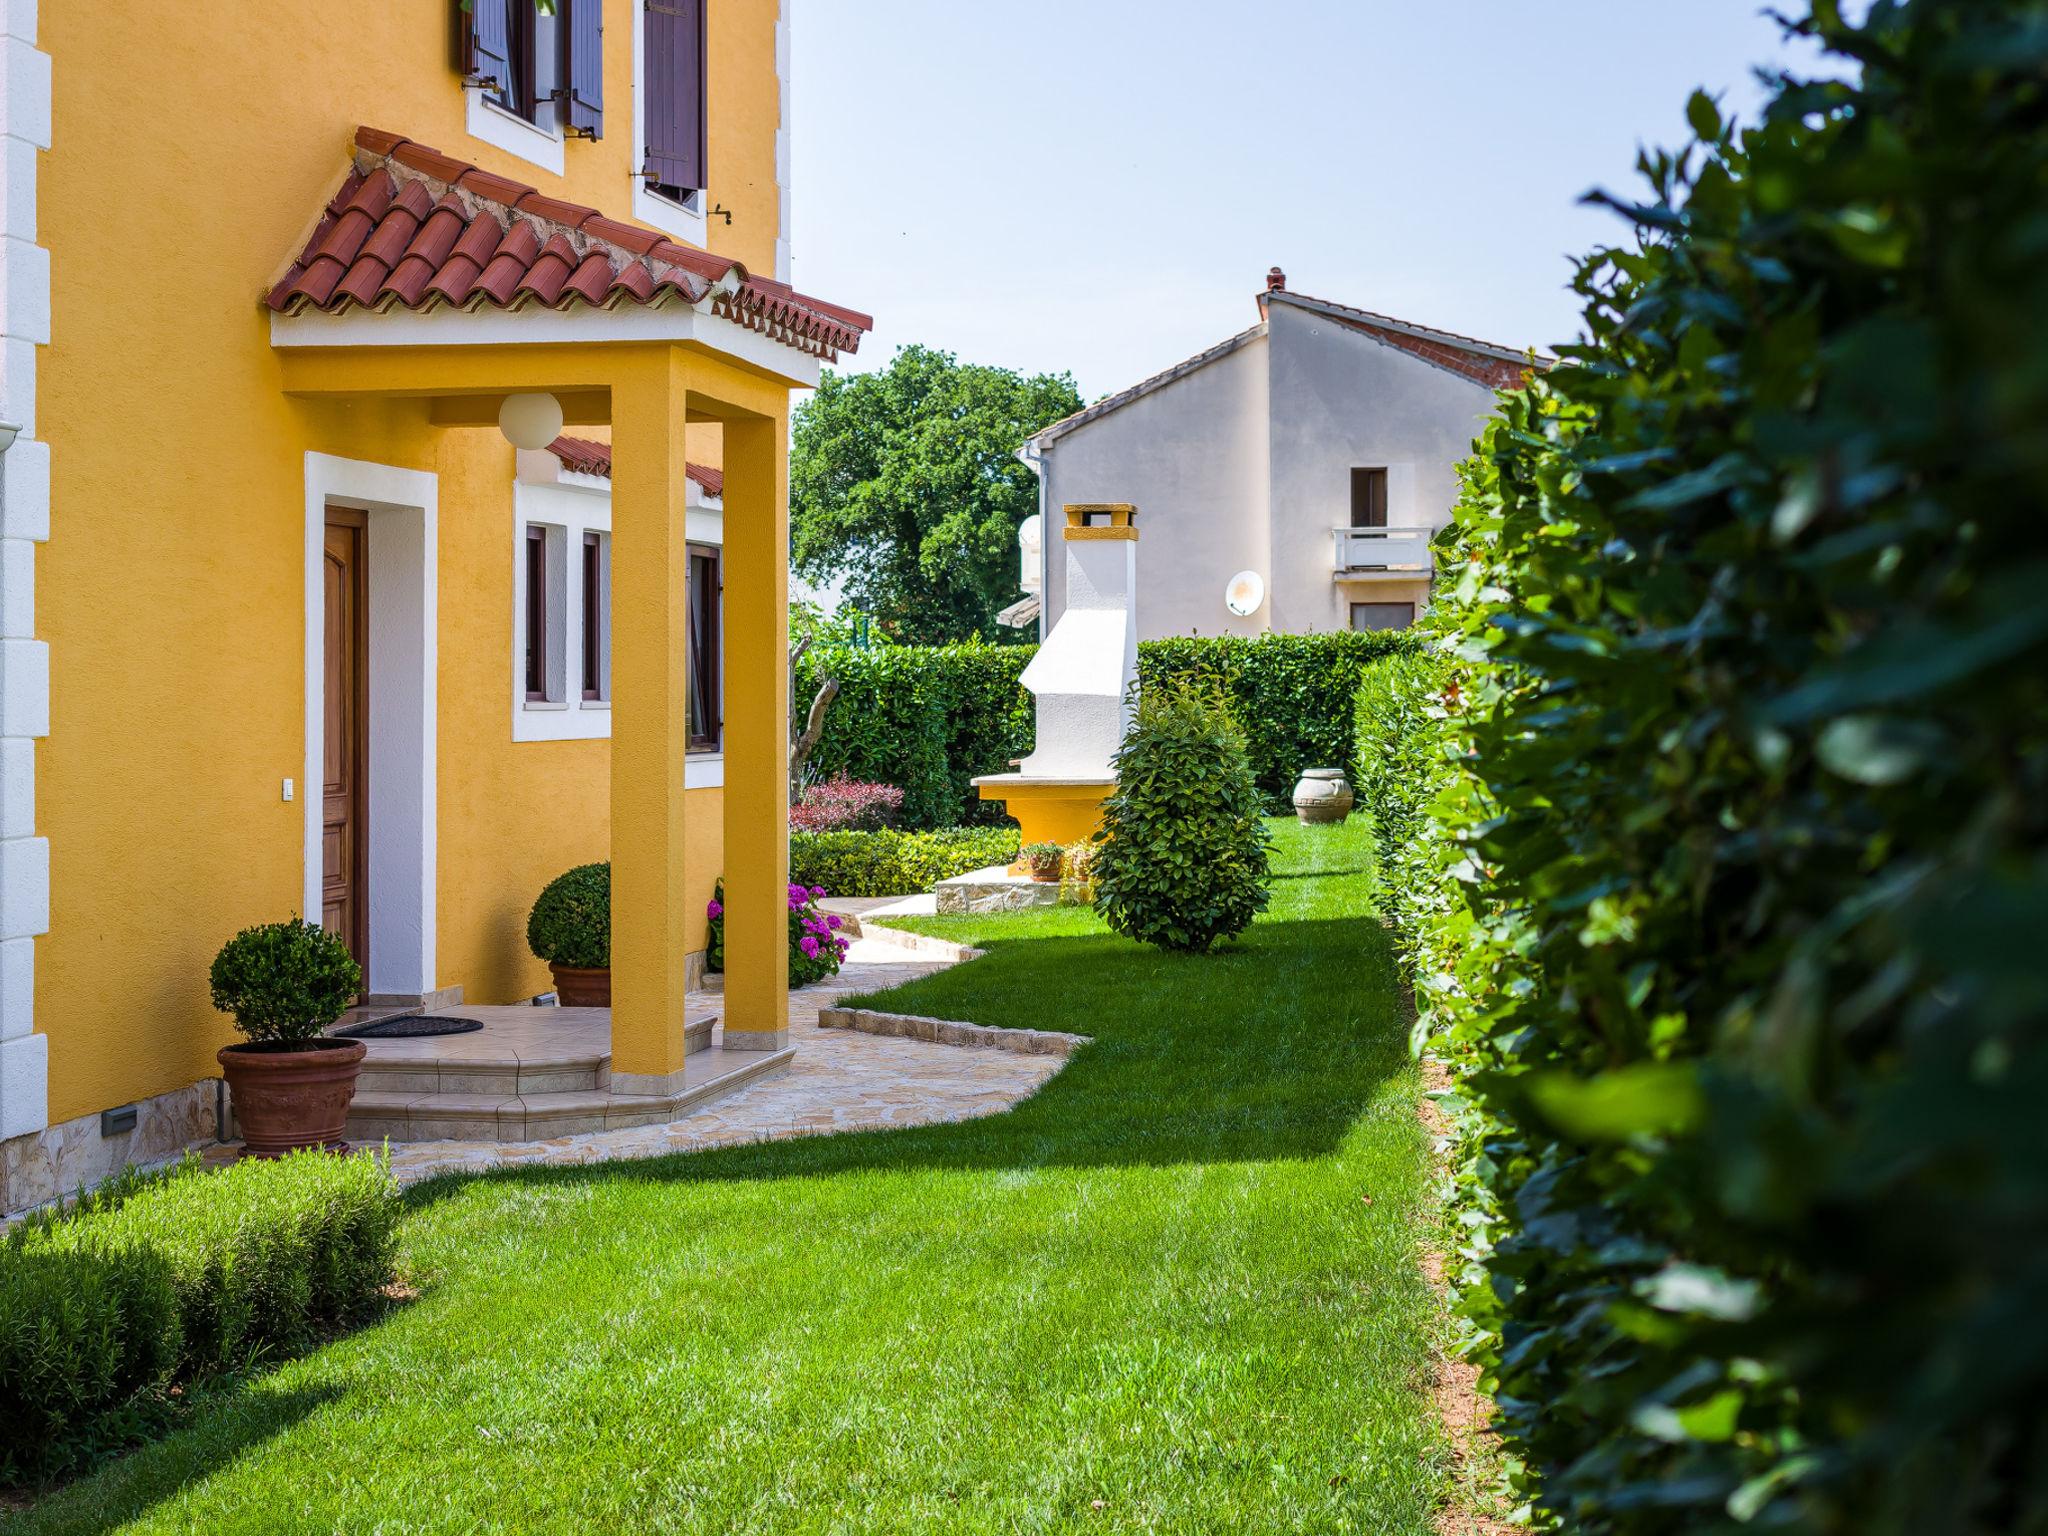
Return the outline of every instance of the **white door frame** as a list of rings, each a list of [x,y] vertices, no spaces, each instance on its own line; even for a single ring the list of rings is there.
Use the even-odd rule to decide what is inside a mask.
[[[322,904],[325,583],[323,567],[327,509],[334,504],[367,512],[369,719],[369,973],[364,990],[371,995],[422,997],[436,990],[437,789],[436,774],[437,552],[438,480],[435,474],[308,451],[305,476],[305,754],[299,794],[304,806],[303,917],[318,922]]]

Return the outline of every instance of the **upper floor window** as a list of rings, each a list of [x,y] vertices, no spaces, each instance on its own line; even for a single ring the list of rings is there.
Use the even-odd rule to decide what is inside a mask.
[[[559,0],[545,13],[531,0],[453,0],[458,64],[471,91],[470,132],[559,173],[562,135],[603,136],[602,0]]]
[[[706,21],[704,0],[641,0],[641,67],[643,154],[640,176],[650,191],[676,202],[687,203],[706,185],[705,63]]]
[[[1356,528],[1385,528],[1388,522],[1388,470],[1383,467],[1355,468],[1351,471],[1351,527]]]

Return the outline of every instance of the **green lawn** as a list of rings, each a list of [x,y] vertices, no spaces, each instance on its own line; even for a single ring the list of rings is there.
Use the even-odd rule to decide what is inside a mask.
[[[885,994],[884,1005],[1002,1025],[1071,1028],[1098,1041],[1015,1112],[966,1125],[833,1137],[621,1165],[442,1181],[414,1192],[404,1251],[422,1296],[372,1327],[203,1403],[181,1432],[52,1497],[15,1523],[22,1532],[983,1532],[1068,1531],[1424,1533],[1448,1474],[1426,1395],[1435,1310],[1414,1262],[1424,1194],[1424,1151],[1389,946],[1370,909],[1364,828],[1306,829],[1279,823],[1273,910],[1239,943],[1205,958],[1167,957],[1112,937],[1084,910],[925,922],[989,947],[988,958]]]

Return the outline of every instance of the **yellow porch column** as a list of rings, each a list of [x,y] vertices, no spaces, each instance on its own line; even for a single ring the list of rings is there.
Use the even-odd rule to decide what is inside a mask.
[[[684,430],[688,366],[682,354],[663,347],[622,366],[612,390],[613,435],[611,844],[612,848],[612,1088],[623,1093],[667,1093],[682,1085],[685,1054],[685,934],[691,907],[685,884],[685,792],[687,631]]]
[[[786,404],[774,416],[728,420],[724,426],[723,554],[725,687],[724,858],[726,921],[724,1046],[728,1049],[777,1050],[788,1043],[788,824],[786,790],[788,737],[787,594],[789,541]]]

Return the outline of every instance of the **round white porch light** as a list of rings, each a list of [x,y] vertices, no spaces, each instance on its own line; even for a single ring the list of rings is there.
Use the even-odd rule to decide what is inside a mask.
[[[516,448],[530,450],[544,449],[561,435],[564,424],[564,413],[559,401],[551,393],[530,392],[508,395],[501,404],[498,421],[501,432]]]
[[[1265,598],[1265,585],[1262,577],[1255,571],[1245,570],[1234,575],[1226,586],[1225,597],[1226,608],[1234,616],[1247,617],[1258,611]]]

